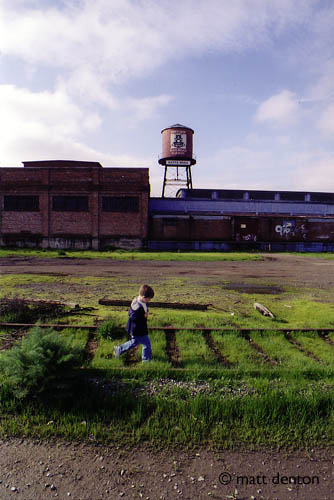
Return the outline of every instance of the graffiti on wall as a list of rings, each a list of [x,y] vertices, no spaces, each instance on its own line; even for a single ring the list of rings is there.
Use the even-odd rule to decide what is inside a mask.
[[[282,224],[279,224],[275,226],[275,232],[279,233],[282,236],[286,236],[288,235],[295,236],[296,230],[296,228],[295,221],[283,221]]]
[[[257,235],[252,233],[244,234],[236,233],[236,241],[252,241],[256,242],[257,240]]]
[[[246,234],[242,236],[242,239],[245,241],[255,241],[253,242],[257,241],[257,235],[255,234],[248,233],[250,234]]]
[[[290,220],[288,221],[283,221],[282,224],[277,224],[275,227],[275,232],[280,234],[281,237],[286,237],[287,239],[290,237],[295,237],[297,236],[302,238],[305,239],[307,238],[307,230],[305,224],[301,224],[301,225],[297,227],[296,225],[296,221]]]

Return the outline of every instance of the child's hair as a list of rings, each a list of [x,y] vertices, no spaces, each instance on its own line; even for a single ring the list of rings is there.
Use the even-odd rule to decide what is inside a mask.
[[[142,284],[139,290],[139,295],[145,298],[153,298],[154,296],[154,289],[149,286],[145,284],[143,286]]]

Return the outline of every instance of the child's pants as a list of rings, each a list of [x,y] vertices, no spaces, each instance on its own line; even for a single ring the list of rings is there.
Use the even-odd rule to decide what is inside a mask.
[[[119,346],[119,354],[122,354],[127,351],[139,344],[143,344],[142,353],[142,361],[150,361],[152,358],[152,354],[151,343],[148,335],[144,335],[146,336],[133,336],[130,340]]]

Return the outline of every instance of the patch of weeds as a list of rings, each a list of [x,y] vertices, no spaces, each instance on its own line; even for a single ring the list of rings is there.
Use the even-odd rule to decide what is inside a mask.
[[[59,332],[59,336],[62,338],[72,347],[78,348],[83,350],[86,346],[90,336],[90,332],[86,329],[77,329],[65,328]]]
[[[120,339],[124,337],[124,328],[121,328],[120,326],[116,324],[115,320],[111,318],[109,318],[100,325],[97,330],[97,334],[98,338],[102,339],[106,339],[113,340]]]
[[[16,296],[12,297],[5,297],[0,299],[0,315],[1,321],[6,322],[29,323],[35,322],[39,320],[44,320],[51,317],[58,317],[67,313],[67,307],[60,304],[42,302],[29,303],[29,300]]]
[[[11,395],[16,399],[21,400],[36,395],[44,393],[47,389],[49,391],[55,388],[55,383],[61,381],[68,372],[81,365],[83,357],[83,353],[81,349],[72,346],[61,337],[58,333],[51,329],[43,329],[36,326],[20,343],[15,345],[12,349],[1,354],[0,361],[0,373],[3,378],[2,383],[2,388],[4,392]]]

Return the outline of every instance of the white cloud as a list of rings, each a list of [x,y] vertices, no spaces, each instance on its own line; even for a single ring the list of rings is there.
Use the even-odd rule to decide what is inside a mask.
[[[193,167],[192,174],[194,187],[225,189],[252,189],[275,190],[287,190],[298,191],[302,190],[334,192],[334,153],[319,148],[309,149],[298,148],[298,144],[295,150],[285,150],[284,148],[255,150],[250,147],[237,147],[220,150],[216,155],[201,160],[200,164]],[[210,168],[210,177],[206,174]]]
[[[300,164],[296,162],[297,167],[296,170],[296,178],[298,179],[299,189],[304,190],[330,192],[334,192],[334,178],[333,174],[334,170],[334,153],[322,151],[306,154],[301,158]]]
[[[135,121],[135,122],[148,119],[152,117],[161,107],[169,104],[173,98],[169,95],[159,95],[161,96],[156,96],[141,98],[129,98],[125,100],[124,104],[125,108],[128,108],[131,113],[129,118],[131,122]]]
[[[83,67],[94,74],[102,73],[111,81],[119,81],[135,76],[142,76],[170,60],[179,60],[189,53],[203,54],[205,50],[240,51],[269,43],[274,33],[280,33],[290,26],[303,23],[311,8],[302,0],[273,0],[269,3],[265,0],[210,0],[209,5],[207,0],[163,0],[156,2],[145,0],[138,2],[131,0],[84,0],[80,2],[67,1],[60,7],[33,7],[16,2],[3,2],[0,23],[0,49],[6,54],[20,57],[32,64],[43,64],[50,67],[66,68],[70,72]]]
[[[325,135],[331,136],[334,137],[334,104],[330,104],[332,105],[327,106],[322,112],[319,118],[317,125],[320,131]]]
[[[74,100],[78,101],[85,106],[98,104],[110,110],[118,109],[119,105],[118,101],[114,95],[109,91],[107,83],[102,74],[95,74],[85,67],[80,67],[71,73],[67,78],[64,76],[58,78],[57,87],[70,96]]]
[[[220,150],[216,154],[206,158],[202,158],[199,164],[193,167],[192,173],[194,187],[200,187],[224,189],[272,189],[274,181],[273,176],[277,170],[278,161],[273,152],[264,150],[255,150],[250,147],[233,147]],[[207,170],[210,169],[210,176],[208,179]]]
[[[1,167],[12,166],[21,166],[22,161],[63,159],[83,161],[99,161],[103,166],[138,167],[150,167],[150,158],[130,156],[130,154],[116,155],[110,152],[103,152],[85,145],[85,144],[71,137],[57,136],[46,137],[42,128],[33,131],[25,130],[21,130],[18,137],[12,136],[4,140],[3,143],[6,161],[1,160]]]
[[[80,160],[89,160],[100,161],[106,165],[133,166],[143,166],[149,162],[149,158],[137,158],[130,155],[114,155],[107,152],[103,153],[87,146],[80,141],[83,131],[98,129],[101,123],[99,116],[95,113],[88,112],[77,106],[61,89],[53,92],[33,92],[10,85],[0,85],[0,106],[2,119],[0,123],[1,151],[1,161],[6,161],[6,165],[16,165],[23,161],[36,160],[36,158],[57,159],[62,158]]]
[[[97,128],[100,124],[100,119],[96,113],[85,114],[84,111],[74,104],[65,93],[59,90],[52,92],[47,91],[39,92],[32,92],[26,89],[16,87],[12,85],[0,85],[0,106],[2,118],[0,125],[0,132],[2,139],[12,135],[18,135],[19,131],[25,130],[27,135],[34,134],[39,131],[44,133],[46,137],[54,134],[65,136],[79,134],[82,129],[88,129]]]
[[[282,90],[281,92],[271,97],[262,103],[260,105],[257,110],[255,119],[259,122],[264,122],[283,123],[283,124],[296,121],[299,112],[297,99],[295,94],[288,90]]]

